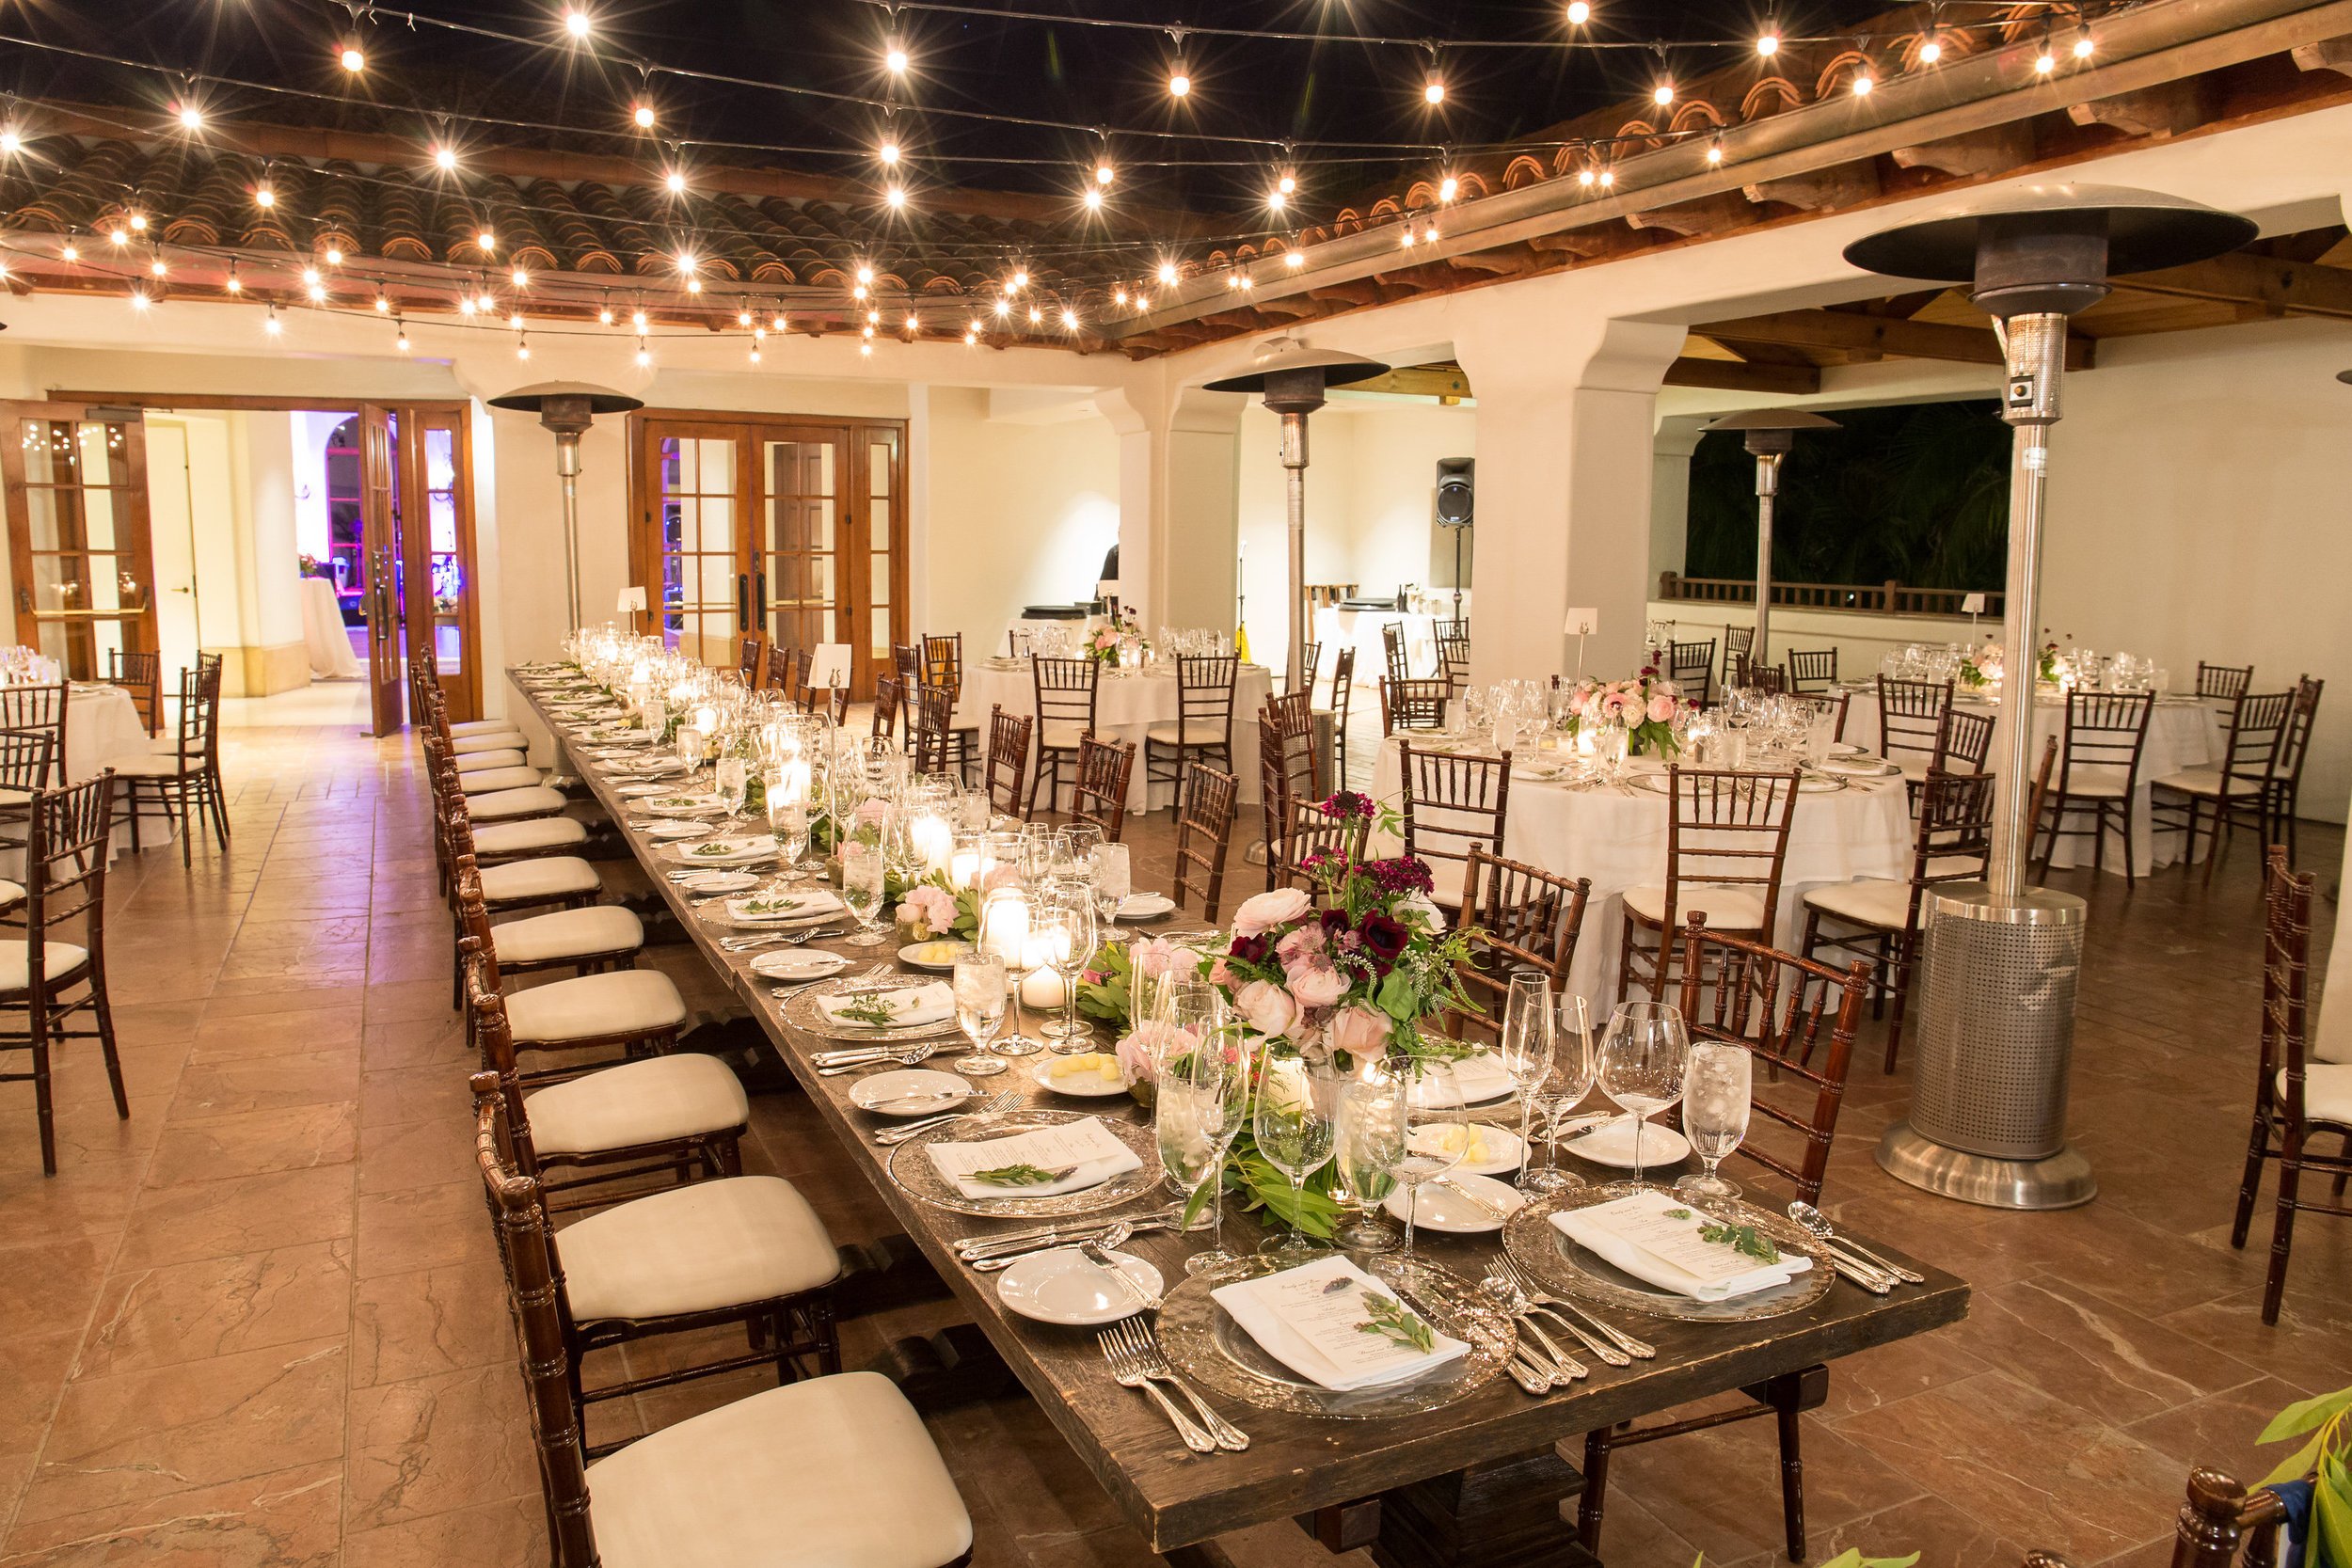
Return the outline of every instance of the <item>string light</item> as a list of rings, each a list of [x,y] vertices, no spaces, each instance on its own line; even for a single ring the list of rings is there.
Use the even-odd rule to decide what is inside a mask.
[[[158,256],[151,261],[150,268],[151,275],[160,277],[166,276],[167,269],[166,261],[162,257]]]
[[[634,330],[642,336],[648,327],[648,318],[644,310],[639,309],[633,313],[631,320]]]
[[[1433,73],[1426,79],[1422,92],[1422,97],[1427,104],[1435,106],[1442,103],[1446,96],[1446,89],[1442,80]]]
[[[389,313],[390,309],[390,302],[388,296],[379,289],[373,299],[373,308],[380,314]]]
[[[1604,168],[1599,171],[1598,180],[1599,186],[1604,189],[1613,188],[1615,182],[1613,169]]]
[[[127,231],[119,226],[109,231],[108,238],[112,244],[118,246],[127,245],[129,236]]]
[[[145,214],[134,212],[129,217],[128,222],[130,230],[135,232],[144,232],[149,226],[149,221]]]
[[[892,184],[885,189],[884,198],[886,205],[895,211],[903,210],[907,202],[907,194],[902,186]]]
[[[1024,268],[1015,270],[1011,279],[1011,287],[1014,292],[1018,292],[1026,288],[1029,282],[1029,273]]]
[[[641,336],[638,340],[634,361],[641,368],[649,367],[653,360],[644,339]]]
[[[13,155],[21,151],[23,144],[21,134],[12,128],[0,131],[0,154]]]
[[[1061,313],[1060,322],[1065,330],[1074,332],[1079,328],[1080,319],[1074,309],[1065,308]]]
[[[522,329],[524,323],[524,318],[518,310],[509,315],[507,324],[509,327],[518,331]]]
[[[458,305],[458,309],[461,315],[467,317],[473,317],[477,312],[477,306],[474,299],[470,295],[461,296]]]
[[[518,360],[529,360],[531,356],[531,351],[527,340],[527,336],[518,332],[516,342],[516,355]]]
[[[1590,187],[1595,183],[1597,177],[1596,171],[1588,166],[1579,170],[1578,177],[1578,182],[1581,186]]]
[[[1097,213],[1101,212],[1104,206],[1104,195],[1099,187],[1089,186],[1084,191],[1082,200],[1087,211]]]
[[[529,281],[529,276],[521,267],[516,267],[510,275],[512,284],[517,289],[527,288]]]
[[[1033,305],[1028,311],[1028,319],[1031,325],[1041,325],[1043,318],[1042,309]]]
[[[80,257],[78,246],[70,240],[62,245],[60,252],[60,260],[70,263],[78,261]]]
[[[178,111],[178,119],[183,129],[190,132],[199,132],[204,128],[204,118],[199,108],[192,103],[185,103]]]
[[[1720,166],[1724,160],[1724,152],[1720,131],[1710,139],[1706,154],[1706,160],[1709,166]]]
[[[1011,308],[1009,300],[1001,296],[993,302],[993,309],[996,316],[1003,319],[1010,314]]]
[[[315,303],[324,303],[327,297],[326,289],[323,283],[314,283],[310,285],[307,292],[310,298]]]
[[[1124,285],[1114,288],[1113,300],[1116,306],[1124,307],[1128,302],[1128,293]]]
[[[395,346],[397,351],[407,354],[411,349],[412,345],[404,322],[396,318],[396,334]]]
[[[276,305],[271,303],[263,325],[264,332],[271,337],[277,337],[282,333],[282,324],[278,317]]]
[[[1094,171],[1094,178],[1098,185],[1106,186],[1114,182],[1115,171],[1112,166],[1106,161],[1098,164]]]
[[[266,210],[274,207],[277,198],[274,188],[266,183],[258,185],[254,193],[254,199],[257,205]]]
[[[1163,261],[1158,267],[1156,276],[1163,285],[1172,287],[1179,281],[1179,270],[1173,261]]]
[[[683,194],[687,187],[686,178],[681,170],[672,169],[665,175],[664,182],[665,188],[673,195]]]
[[[888,46],[884,57],[885,70],[894,76],[902,76],[909,71],[911,63],[909,55],[903,45],[894,42]]]
[[[859,351],[862,357],[870,358],[873,353],[873,344],[869,341],[861,341]]]
[[[2034,62],[2034,68],[2038,75],[2050,75],[2055,70],[2056,61],[2046,42],[2042,48]]]
[[[1775,30],[1769,28],[1756,39],[1756,51],[1759,56],[1770,57],[1777,54],[1781,41]]]
[[[587,13],[580,8],[574,8],[566,10],[564,21],[567,32],[573,39],[585,39],[591,31],[592,22]]]
[[[458,161],[454,150],[444,145],[436,149],[433,156],[436,166],[444,172],[453,171],[456,168]]]
[[[774,314],[771,323],[771,329],[778,334],[785,332],[787,326],[787,316],[783,311],[779,311]]]
[[[1939,61],[1944,48],[1938,36],[1931,33],[1921,44],[1917,52],[1917,58],[1921,63],[1931,65]]]
[[[345,45],[340,53],[339,59],[343,70],[349,73],[357,74],[364,69],[366,62],[364,53],[355,45]]]
[[[977,344],[980,325],[976,322],[968,325],[963,337],[963,341],[967,347]]]
[[[305,267],[301,274],[302,281],[307,285],[315,286],[320,282],[321,275],[315,267]]]
[[[497,243],[495,232],[486,229],[480,231],[475,238],[477,248],[485,253],[495,250]]]
[[[920,324],[916,315],[911,312],[905,319],[904,329],[910,333],[919,332]]]
[[[225,292],[232,296],[241,293],[243,287],[236,261],[232,259],[224,285]],[[63,258],[70,262],[78,259],[78,251],[69,245]]]
[[[1572,0],[1566,8],[1566,21],[1573,25],[1581,25],[1588,22],[1592,13],[1590,5],[1584,0]]]
[[[1670,80],[1661,80],[1653,87],[1651,95],[1653,102],[1660,106],[1669,105],[1675,101],[1676,90]]]
[[[756,339],[748,352],[748,356],[750,361],[755,364],[760,363],[762,359],[762,353]]]
[[[1182,68],[1172,71],[1168,80],[1168,91],[1171,96],[1178,99],[1186,98],[1191,90],[1192,83],[1190,76]]]
[[[896,166],[900,161],[902,155],[900,147],[895,140],[885,139],[879,148],[880,161],[886,166]]]
[[[1294,245],[1286,250],[1284,258],[1286,266],[1292,269],[1303,268],[1307,259],[1304,252]]]
[[[748,328],[753,325],[753,317],[750,309],[746,307],[739,310],[737,318],[738,325]]]
[[[1441,202],[1452,202],[1457,198],[1459,188],[1458,180],[1454,176],[1448,175],[1441,179],[1438,187],[1438,198]]]
[[[330,266],[341,266],[345,259],[343,251],[338,246],[330,245],[325,253],[325,258]]]
[[[486,289],[480,294],[478,302],[479,309],[485,313],[495,312],[497,306],[497,302],[494,296]]]
[[[2093,40],[2089,31],[2085,30],[2077,36],[2073,46],[2073,55],[2078,59],[2087,59],[2093,54],[2095,46]]]
[[[597,318],[600,325],[610,326],[614,323],[614,313],[608,303],[599,309]]]
[[[879,309],[869,309],[866,314],[866,323],[870,325],[878,325],[882,317]]]
[[[641,130],[650,130],[656,125],[656,113],[651,104],[640,102],[633,107],[631,118],[634,124]]]
[[[130,302],[135,311],[145,312],[154,302],[144,290],[135,287],[130,293]]]

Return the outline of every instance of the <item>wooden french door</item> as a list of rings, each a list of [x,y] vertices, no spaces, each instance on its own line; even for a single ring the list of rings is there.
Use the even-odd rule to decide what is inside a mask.
[[[399,565],[398,484],[390,410],[380,405],[363,404],[358,411],[359,469],[364,573],[361,588],[367,619],[368,677],[372,697],[372,731],[378,736],[396,733],[404,723],[406,636]]]
[[[874,676],[888,670],[890,645],[910,641],[903,423],[897,421],[788,420],[663,413],[632,416],[633,566],[650,589],[648,619],[668,642],[712,665],[732,665],[740,633],[763,628],[779,649],[813,648],[828,641],[850,644],[854,694],[870,697]]]
[[[135,412],[36,402],[0,402],[7,433],[0,436],[0,482],[4,484],[19,642],[56,660],[72,679],[106,677],[112,652],[144,652],[157,648],[143,419]]]
[[[464,721],[480,716],[479,610],[472,584],[473,537],[469,416],[465,404],[404,404],[395,409],[394,444],[397,471],[394,515],[398,544],[401,618],[408,651],[432,649],[452,721]]]

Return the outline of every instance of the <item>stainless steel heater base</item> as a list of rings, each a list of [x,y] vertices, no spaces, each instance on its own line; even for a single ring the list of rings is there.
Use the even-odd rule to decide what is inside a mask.
[[[1898,1180],[1941,1196],[1982,1206],[2023,1211],[2057,1210],[2083,1205],[2094,1197],[2098,1187],[2088,1160],[2069,1147],[2062,1147],[2057,1154],[2034,1161],[2008,1160],[1968,1153],[1931,1141],[1905,1122],[1888,1129],[1875,1153],[1879,1164]]]

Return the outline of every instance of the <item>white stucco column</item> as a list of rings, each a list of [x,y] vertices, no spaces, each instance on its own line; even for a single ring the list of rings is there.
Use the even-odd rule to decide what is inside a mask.
[[[1120,578],[1123,599],[1140,625],[1232,628],[1238,531],[1237,444],[1242,399],[1184,388],[1167,394],[1134,388],[1103,393],[1097,404],[1120,440]]]
[[[1548,674],[1572,668],[1564,628],[1567,609],[1585,606],[1598,610],[1597,630],[1584,650],[1588,673],[1630,675],[1638,665],[1648,594],[1656,394],[1664,372],[1685,341],[1681,326],[1593,319],[1529,320],[1476,322],[1454,345],[1478,398],[1479,570],[1471,651],[1471,677],[1480,683]]]
[[[1705,420],[1677,416],[1661,420],[1654,437],[1650,514],[1649,592],[1654,593],[1661,573],[1683,573],[1687,554],[1691,465]]]

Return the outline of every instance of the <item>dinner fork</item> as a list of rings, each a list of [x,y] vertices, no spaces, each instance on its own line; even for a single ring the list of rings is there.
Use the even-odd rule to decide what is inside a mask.
[[[1530,1301],[1580,1338],[1599,1358],[1612,1366],[1629,1366],[1631,1358],[1651,1359],[1658,1354],[1654,1347],[1619,1330],[1574,1303],[1549,1293],[1514,1259],[1505,1255],[1498,1260]]]
[[[977,1115],[997,1114],[1016,1108],[1025,1098],[1020,1090],[1003,1091],[972,1110],[946,1114],[903,1123],[876,1133],[874,1142],[886,1147],[893,1147],[950,1121]]]
[[[1098,1333],[1098,1344],[1116,1382],[1124,1387],[1139,1389],[1148,1394],[1170,1420],[1186,1447],[1194,1452],[1206,1454],[1217,1451],[1218,1444],[1215,1437],[1185,1415],[1157,1386],[1126,1348],[1124,1338],[1117,1334],[1117,1323]]]
[[[1533,1319],[1534,1307],[1498,1259],[1489,1264],[1484,1279],[1484,1288],[1542,1348],[1539,1354],[1523,1342],[1518,1347],[1520,1357],[1548,1376],[1554,1386],[1565,1387],[1577,1378],[1590,1375],[1587,1368],[1565,1352]]]
[[[895,1064],[900,1067],[913,1067],[929,1058],[937,1049],[937,1042],[926,1041],[889,1049],[874,1055],[849,1062],[818,1068],[819,1076],[838,1076]]]
[[[1218,1447],[1229,1451],[1242,1451],[1250,1445],[1248,1435],[1219,1415],[1177,1372],[1158,1340],[1150,1321],[1137,1316],[1123,1321],[1107,1331],[1123,1338],[1145,1376],[1168,1383],[1184,1393],[1216,1439]]]

